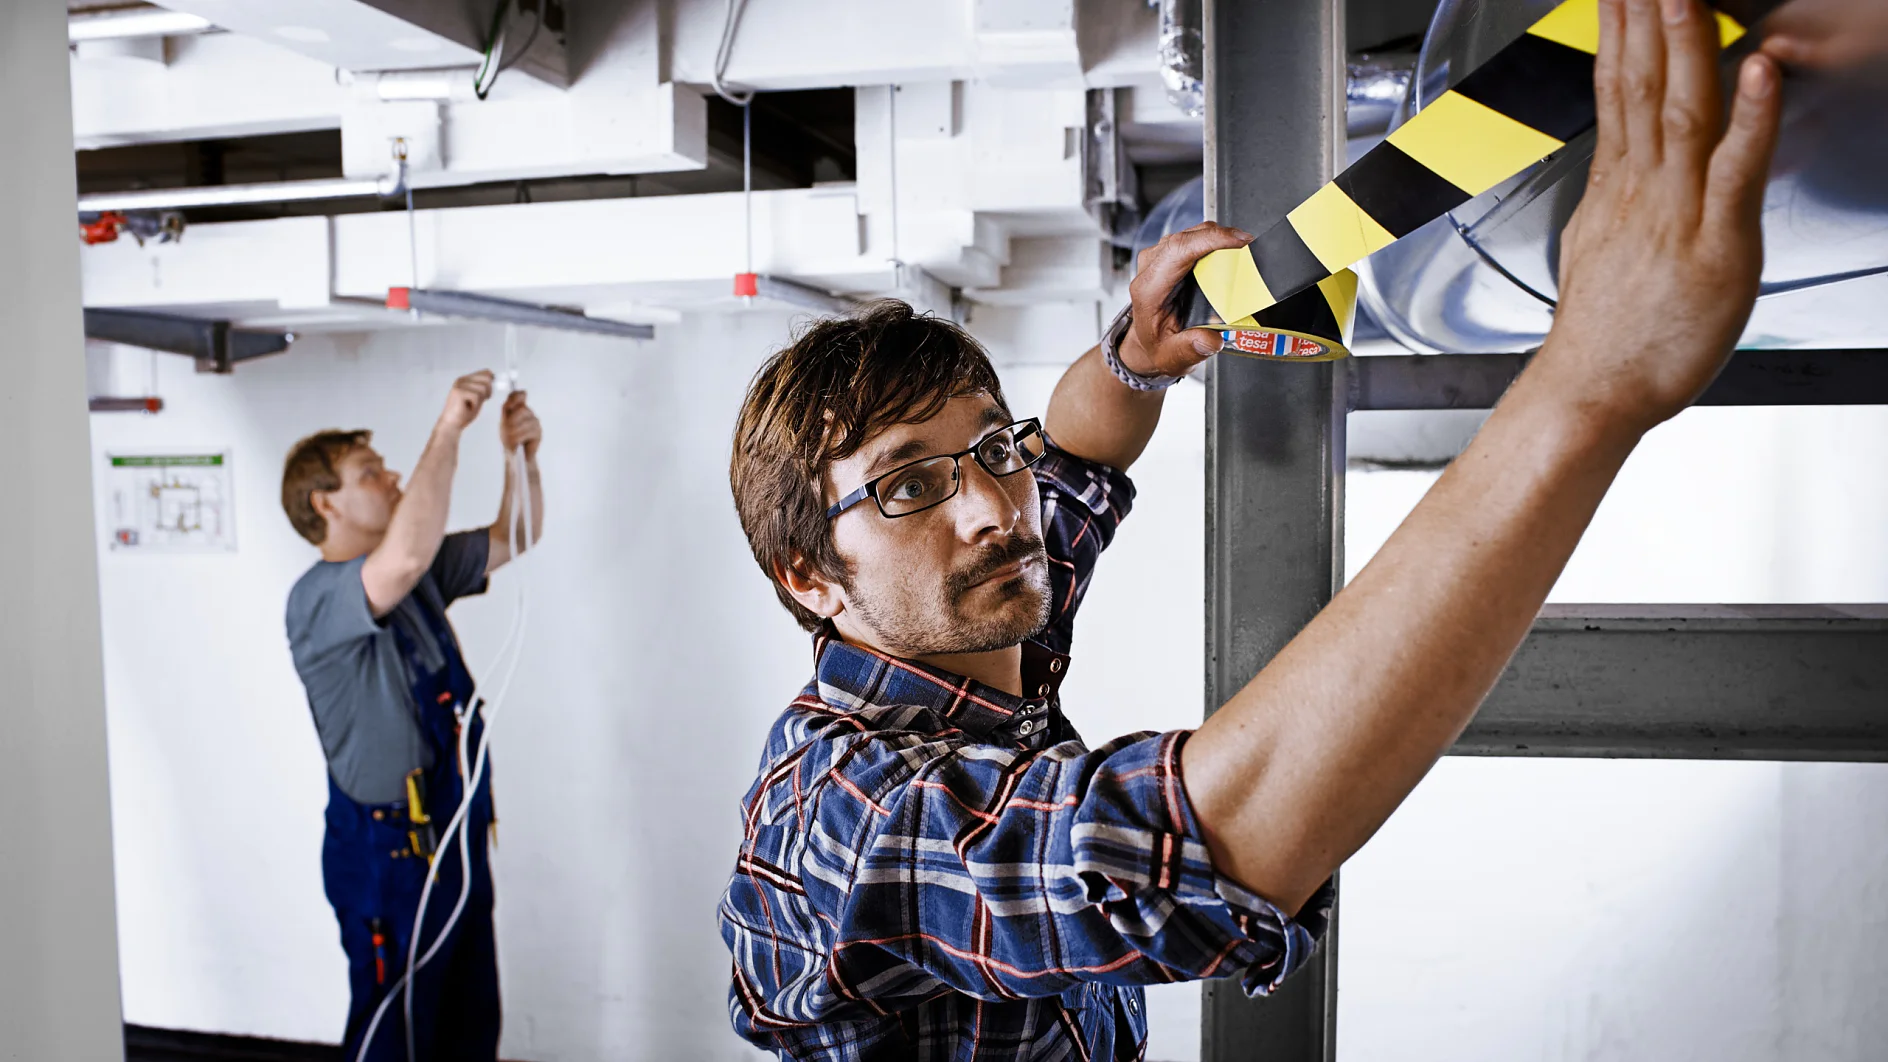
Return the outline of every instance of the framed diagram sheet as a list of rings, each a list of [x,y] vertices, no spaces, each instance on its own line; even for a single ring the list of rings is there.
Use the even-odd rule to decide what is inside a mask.
[[[209,552],[233,551],[236,547],[230,454],[226,451],[213,452],[146,454],[107,453],[104,520],[111,549],[143,553]]]

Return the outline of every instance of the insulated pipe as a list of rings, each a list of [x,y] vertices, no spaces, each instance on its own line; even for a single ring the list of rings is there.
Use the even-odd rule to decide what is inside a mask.
[[[369,196],[388,196],[397,192],[397,179],[387,178],[324,179],[103,193],[81,196],[78,201],[79,212],[164,210],[198,207],[291,202]]]
[[[203,34],[216,28],[210,21],[194,14],[151,7],[71,17],[68,22],[68,43]]]

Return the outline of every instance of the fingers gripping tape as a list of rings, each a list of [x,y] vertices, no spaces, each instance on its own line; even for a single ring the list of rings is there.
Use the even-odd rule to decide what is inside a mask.
[[[1228,352],[1291,360],[1326,360],[1347,355],[1357,280],[1347,267],[1543,160],[1595,126],[1594,63],[1599,44],[1599,0],[1566,0],[1427,106],[1246,247],[1214,252],[1202,258],[1172,296],[1172,308],[1185,326],[1222,329]],[[1735,44],[1778,0],[1716,0],[1720,46]]]

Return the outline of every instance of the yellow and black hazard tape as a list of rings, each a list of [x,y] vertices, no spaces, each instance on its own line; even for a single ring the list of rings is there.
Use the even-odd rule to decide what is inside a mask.
[[[1358,282],[1348,267],[1546,158],[1595,126],[1594,65],[1599,43],[1599,0],[1565,0],[1246,246],[1206,255],[1174,293],[1173,311],[1184,326],[1221,329],[1227,352],[1284,360],[1319,361],[1347,356]],[[1717,0],[1721,47],[1735,44],[1778,0]]]

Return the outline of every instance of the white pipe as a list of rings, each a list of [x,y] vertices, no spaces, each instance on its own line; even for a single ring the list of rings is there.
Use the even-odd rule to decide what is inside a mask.
[[[394,177],[352,179],[320,179],[248,184],[103,193],[81,196],[77,204],[81,212],[181,209],[196,207],[276,203],[393,194],[398,182]]]
[[[68,22],[68,43],[90,41],[190,35],[205,33],[215,28],[211,22],[197,15],[158,8],[150,8],[71,17]]]

